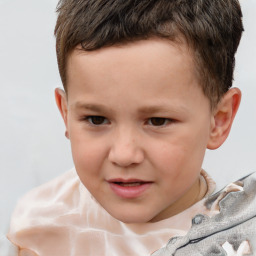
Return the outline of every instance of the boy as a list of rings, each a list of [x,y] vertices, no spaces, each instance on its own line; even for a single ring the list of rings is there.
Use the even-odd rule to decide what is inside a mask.
[[[56,26],[57,56],[60,73],[65,91],[59,89],[55,90],[56,101],[66,126],[66,137],[70,140],[76,169],[34,190],[22,199],[15,212],[8,237],[18,247],[21,254],[36,255],[148,255],[156,251],[154,255],[228,255],[234,252],[254,255],[255,227],[254,180],[253,175],[229,186],[224,190],[210,197],[214,189],[213,182],[201,168],[206,148],[215,149],[222,145],[228,135],[241,99],[241,91],[237,88],[231,88],[234,64],[234,57],[243,30],[239,3],[235,0],[206,0],[184,1],[149,0],[145,1],[97,0],[61,0],[58,7],[59,14]],[[163,247],[171,237],[167,246]]]

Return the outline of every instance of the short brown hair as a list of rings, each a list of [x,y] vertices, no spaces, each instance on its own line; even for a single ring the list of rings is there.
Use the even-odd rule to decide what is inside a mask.
[[[60,0],[57,7],[58,17],[55,29],[57,56],[60,74],[65,89],[67,92],[66,77],[66,65],[68,54],[80,44],[85,51],[91,51],[117,44],[123,44],[139,40],[147,39],[153,37],[165,38],[174,41],[181,35],[185,38],[189,46],[193,49],[196,69],[199,76],[199,81],[205,95],[210,99],[212,106],[216,104],[222,96],[232,85],[235,60],[234,56],[238,47],[243,29],[241,8],[238,0]]]

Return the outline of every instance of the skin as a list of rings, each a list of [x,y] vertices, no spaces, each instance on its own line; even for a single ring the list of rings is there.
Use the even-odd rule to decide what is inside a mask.
[[[203,93],[195,74],[193,58],[191,51],[184,42],[178,45],[164,39],[150,39],[119,46],[113,46],[90,52],[81,51],[78,47],[70,54],[67,66],[67,78],[68,96],[60,88],[55,91],[56,101],[65,123],[67,131],[67,136],[70,140],[75,167],[82,182],[98,202],[115,218],[126,223],[142,223],[159,221],[172,216],[186,209],[202,198],[198,197],[200,188],[199,177],[206,148],[214,149],[219,147],[227,137],[240,102],[241,94],[238,88],[234,88],[227,92],[216,108],[212,112],[209,100]],[[148,188],[141,194],[134,198],[123,198],[114,193],[108,181],[115,178],[130,179],[137,179],[151,182]]]

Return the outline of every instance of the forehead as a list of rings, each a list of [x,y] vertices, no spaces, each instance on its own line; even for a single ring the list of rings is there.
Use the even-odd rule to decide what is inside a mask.
[[[125,45],[113,46],[90,52],[87,52],[77,48],[69,56],[67,68],[68,80],[67,78],[68,98],[75,96],[76,100],[80,102],[91,97],[98,97],[98,99],[110,105],[114,105],[113,101],[119,102],[121,97],[123,102],[129,103],[129,101],[146,103],[154,101],[158,103],[169,101],[171,98],[173,105],[177,99],[181,100],[182,98],[195,95],[193,91],[202,91],[197,80],[192,53],[185,43],[178,44],[168,40],[158,39],[152,39],[134,42]]]
[[[174,41],[158,38],[150,38],[152,39],[143,40],[106,47],[92,51],[84,51],[81,46],[78,46],[69,54],[67,62],[67,74],[69,78],[74,71],[78,71],[92,74],[92,71],[102,72],[107,71],[110,69],[114,71],[117,69],[125,69],[130,70],[139,66],[144,67],[144,70],[140,70],[146,72],[150,69],[155,69],[156,71],[159,69],[167,68],[171,69],[172,64],[195,70],[193,51],[188,46],[183,38],[179,38]],[[181,73],[184,70],[180,69]]]

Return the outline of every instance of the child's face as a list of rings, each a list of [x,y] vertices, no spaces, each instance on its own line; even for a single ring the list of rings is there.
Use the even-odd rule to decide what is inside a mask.
[[[151,39],[120,46],[115,46],[91,52],[86,52],[75,50],[70,56],[68,62],[68,99],[63,108],[63,113],[71,143],[74,162],[78,174],[82,182],[101,205],[114,217],[124,222],[130,223],[156,221],[166,218],[189,207],[197,198],[199,190],[199,175],[206,148],[209,141],[213,119],[209,101],[203,93],[196,78],[192,56],[185,44],[178,47],[168,41],[157,39]]]

